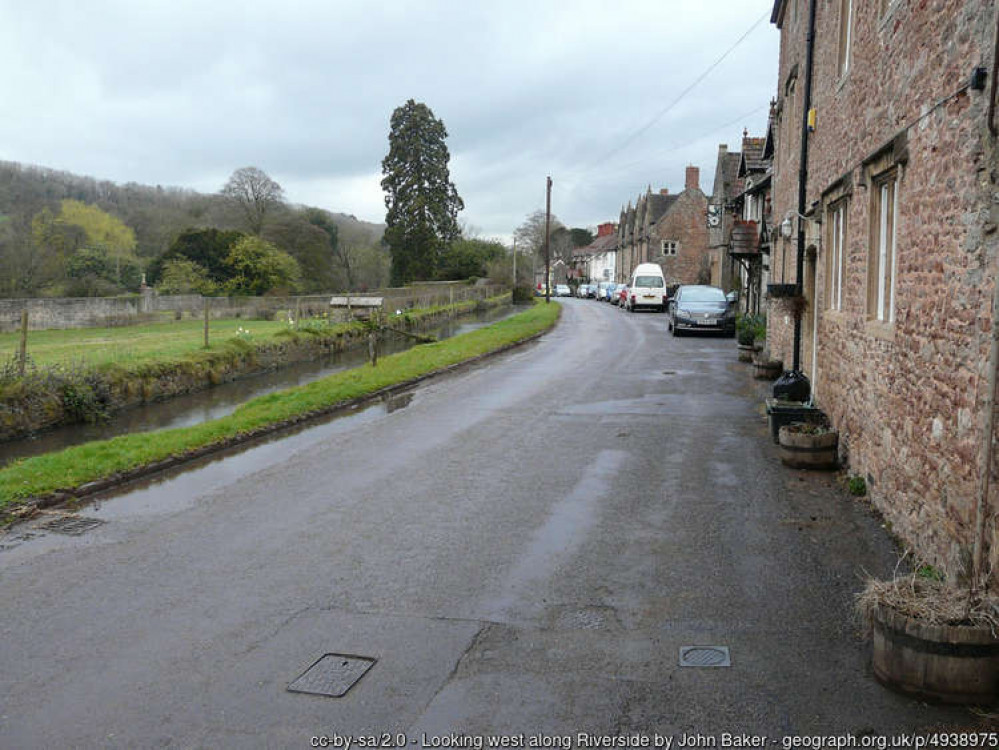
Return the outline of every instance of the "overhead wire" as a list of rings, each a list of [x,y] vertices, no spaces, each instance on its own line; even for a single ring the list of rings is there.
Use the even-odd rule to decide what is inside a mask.
[[[600,157],[586,167],[587,170],[594,168],[625,149],[657,123],[688,95],[699,84],[712,72],[770,15],[770,11],[766,11],[721,55],[700,74],[665,107],[658,112],[646,123],[626,137],[623,142]]]

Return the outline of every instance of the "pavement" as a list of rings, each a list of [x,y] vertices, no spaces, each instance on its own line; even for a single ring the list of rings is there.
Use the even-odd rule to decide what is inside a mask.
[[[479,747],[597,747],[791,746],[851,735],[872,746],[921,729],[974,723],[965,709],[933,707],[887,691],[870,675],[869,650],[851,605],[865,575],[890,576],[898,555],[871,508],[845,493],[836,474],[793,471],[779,464],[761,407],[766,389],[737,358],[733,339],[667,336],[662,314],[629,314],[595,301],[567,299],[560,326],[538,342],[470,370],[433,380],[383,404],[220,456],[64,512],[101,522],[78,537],[46,531],[56,512],[0,536],[0,747]],[[681,667],[680,650],[693,645],[706,662],[727,653],[731,666]],[[289,690],[289,686],[331,692],[350,687],[342,698]]]

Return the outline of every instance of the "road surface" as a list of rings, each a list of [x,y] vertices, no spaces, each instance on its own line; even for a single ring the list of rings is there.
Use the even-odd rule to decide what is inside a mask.
[[[790,471],[779,464],[760,411],[762,388],[738,361],[732,339],[667,336],[662,314],[631,315],[594,301],[565,300],[561,325],[540,341],[468,371],[423,384],[409,397],[271,442],[77,511],[104,523],[76,537],[42,531],[39,520],[0,539],[0,747],[311,747],[388,733],[389,745],[473,747],[484,736],[540,735],[552,747],[566,736],[644,736],[665,745],[699,733],[720,742],[722,732],[763,734],[769,747],[787,737],[860,733],[890,735],[969,718],[964,712],[930,708],[887,691],[874,681],[850,606],[864,571],[888,575],[896,559],[885,533],[863,504],[844,495],[831,476]],[[727,646],[731,667],[680,667],[680,648]],[[334,691],[365,665],[370,667],[342,698],[288,691],[289,684]],[[331,682],[299,677],[326,654]]]

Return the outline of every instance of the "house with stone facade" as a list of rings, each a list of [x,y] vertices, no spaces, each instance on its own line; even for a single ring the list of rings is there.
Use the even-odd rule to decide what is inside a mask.
[[[727,144],[719,144],[712,191],[707,210],[708,242],[708,252],[712,269],[717,269],[711,278],[711,284],[729,291],[734,287],[735,265],[729,253],[733,224],[736,217],[733,209],[735,198],[742,192],[742,183],[738,175],[741,162],[741,152],[729,152]]]
[[[769,127],[767,137],[751,137],[744,131],[740,152],[729,152],[726,143],[719,146],[714,185],[708,208],[708,231],[712,270],[711,283],[728,291],[735,289],[740,292],[740,310],[757,314],[762,308],[762,293],[769,278],[769,257],[774,229],[771,214],[772,155],[773,141]]]
[[[744,133],[738,176],[742,190],[732,202],[734,218],[729,250],[733,268],[734,285],[741,291],[740,304],[742,311],[755,314],[764,309],[762,294],[769,279],[770,252],[776,229],[773,225],[772,212],[772,163],[773,141],[770,127],[764,138],[752,138]]]
[[[644,195],[639,196],[633,209],[630,203],[622,210],[618,227],[618,262],[617,281],[627,282],[637,264],[650,262],[660,264],[668,285],[706,283],[711,277],[711,260],[708,253],[707,212],[707,198],[699,186],[699,167],[687,166],[684,191],[671,195],[666,188],[654,194],[650,187]]]
[[[996,366],[991,345],[997,312],[994,297],[999,247],[995,102],[997,7],[991,0],[924,2],[917,0],[775,0],[771,19],[781,33],[777,100],[773,120],[772,222],[780,228],[771,251],[772,282],[801,285],[805,307],[800,319],[799,369],[810,378],[813,397],[840,431],[840,449],[851,473],[865,477],[871,498],[897,534],[918,556],[956,573],[969,558],[976,539],[977,507],[984,501],[988,544],[994,549],[996,494],[984,492],[986,478],[996,487],[992,409]],[[768,344],[774,356],[793,362],[796,304],[774,296],[768,300]],[[810,6],[814,9],[813,64],[809,83],[808,52]],[[804,137],[807,173],[800,171]],[[797,191],[804,181],[803,212]],[[810,82],[811,102],[806,108],[805,92]]]

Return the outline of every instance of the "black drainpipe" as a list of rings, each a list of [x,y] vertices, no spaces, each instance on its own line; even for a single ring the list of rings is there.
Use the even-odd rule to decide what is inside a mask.
[[[808,171],[809,112],[811,108],[811,103],[816,5],[816,0],[810,0],[804,74],[804,100],[802,112],[800,160],[799,165],[796,278],[796,296],[803,297],[804,258],[805,252],[805,234],[804,217],[806,206],[806,194]],[[775,397],[789,398],[798,401],[808,401],[810,394],[810,385],[807,378],[801,371],[800,365],[801,349],[801,313],[800,307],[796,310],[794,320],[793,361],[791,370],[785,373],[775,382],[773,392]]]

